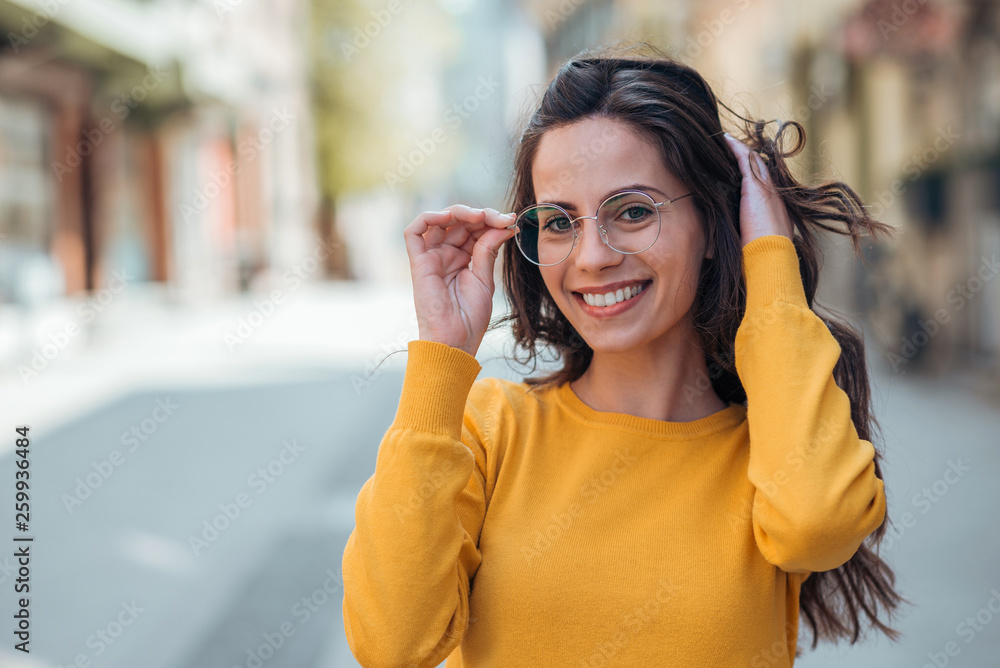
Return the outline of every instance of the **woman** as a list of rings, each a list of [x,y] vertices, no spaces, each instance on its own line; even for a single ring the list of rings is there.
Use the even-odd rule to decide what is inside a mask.
[[[813,638],[858,640],[868,623],[893,638],[897,633],[878,618],[901,603],[889,567],[872,551],[885,530],[886,496],[870,431],[868,383],[861,337],[843,325],[821,319],[811,309],[818,272],[816,227],[849,235],[858,250],[862,233],[885,233],[889,228],[869,218],[855,192],[839,181],[812,188],[795,183],[784,160],[802,149],[802,127],[793,121],[768,139],[763,124],[742,117],[750,146],[724,134],[714,93],[696,71],[667,58],[581,57],[567,63],[549,85],[517,148],[510,214],[458,205],[419,215],[405,230],[420,337],[411,343],[397,416],[381,442],[374,474],[358,494],[355,528],[343,553],[345,630],[354,655],[367,666],[535,666],[792,666],[798,651],[798,617],[803,615]],[[491,320],[494,262],[502,246],[504,283],[515,340],[533,360],[538,342],[557,349],[564,364],[555,374],[518,383],[478,376],[476,353]],[[781,138],[787,126],[800,131],[795,149],[783,152]]]

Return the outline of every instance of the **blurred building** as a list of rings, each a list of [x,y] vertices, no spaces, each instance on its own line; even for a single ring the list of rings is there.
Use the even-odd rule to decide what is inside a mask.
[[[55,296],[100,288],[112,281],[116,272],[132,280],[160,282],[176,298],[204,298],[245,288],[259,271],[282,271],[313,251],[317,199],[304,34],[308,19],[306,3],[277,0],[163,0],[112,2],[105,0],[0,0],[0,241],[0,300],[34,305]]]
[[[409,279],[409,267],[402,231],[421,211],[457,204],[501,208],[510,174],[516,128],[536,87],[544,81],[545,52],[541,32],[519,4],[492,0],[440,0],[424,3],[383,3],[346,0],[340,4],[317,7],[315,24],[323,33],[318,41],[327,47],[316,56],[320,62],[318,119],[322,135],[319,149],[325,166],[323,188],[335,203],[337,227],[345,240],[349,276],[364,282],[400,284]]]
[[[890,361],[895,369],[923,366],[941,370],[959,361],[996,374],[1000,353],[1000,272],[1000,199],[997,195],[1000,184],[1000,11],[991,0],[957,0],[898,5],[883,1],[868,0],[847,16],[842,28],[842,54],[853,63],[865,63],[863,101],[866,105],[857,137],[868,197],[876,211],[903,230],[899,243],[869,276],[871,316],[896,335],[890,342]]]

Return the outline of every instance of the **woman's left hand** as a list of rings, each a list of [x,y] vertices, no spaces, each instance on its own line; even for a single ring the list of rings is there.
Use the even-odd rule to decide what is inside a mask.
[[[756,238],[769,235],[781,235],[793,239],[793,225],[783,201],[773,187],[766,163],[758,153],[752,152],[748,146],[726,133],[725,138],[738,160],[742,176],[740,211],[741,247],[744,247]],[[750,159],[755,161],[754,167],[761,180],[757,179],[750,171]]]

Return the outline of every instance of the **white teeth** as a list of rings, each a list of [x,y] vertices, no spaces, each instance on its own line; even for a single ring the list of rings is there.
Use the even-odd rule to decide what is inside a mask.
[[[633,297],[640,293],[645,288],[644,284],[637,284],[616,291],[603,294],[582,293],[584,300],[589,304],[595,306],[610,306]]]

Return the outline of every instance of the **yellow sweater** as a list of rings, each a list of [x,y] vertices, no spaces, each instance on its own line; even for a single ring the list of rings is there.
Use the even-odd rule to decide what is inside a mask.
[[[356,503],[356,524],[343,554],[343,616],[348,643],[361,665],[434,667],[447,658],[446,668],[582,666],[787,667],[794,663],[801,585],[810,572],[833,569],[846,562],[885,517],[884,485],[874,472],[872,443],[860,439],[850,417],[849,400],[831,376],[841,350],[825,324],[807,306],[794,247],[787,237],[772,235],[756,239],[742,250],[749,303],[736,337],[736,365],[749,400],[692,422],[670,422],[591,409],[567,385],[529,394],[526,385],[495,378],[475,379],[482,366],[466,352],[437,342],[411,341],[398,411],[380,444],[374,475],[363,485]]]

